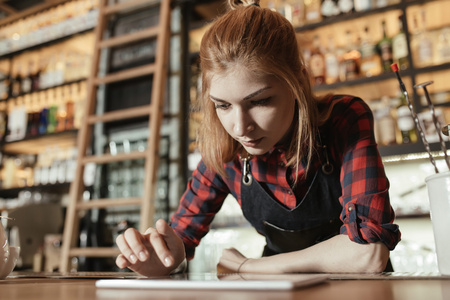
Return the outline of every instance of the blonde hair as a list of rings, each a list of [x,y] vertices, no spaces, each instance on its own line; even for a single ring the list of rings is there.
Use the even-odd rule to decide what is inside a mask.
[[[295,31],[292,25],[280,14],[269,9],[259,7],[259,0],[229,0],[230,10],[216,20],[203,37],[200,48],[200,61],[202,72],[202,97],[199,103],[199,108],[203,115],[204,125],[199,129],[197,141],[203,160],[207,167],[226,177],[223,164],[233,160],[243,151],[243,147],[228,134],[218,119],[214,105],[209,96],[210,82],[215,73],[223,73],[238,64],[257,74],[271,75],[285,82],[295,96],[297,112],[294,117],[298,119],[292,132],[291,142],[287,151],[288,165],[298,167],[302,157],[306,155],[308,163],[313,155],[319,115],[316,102],[318,100],[312,93],[310,78],[303,59],[299,51]]]

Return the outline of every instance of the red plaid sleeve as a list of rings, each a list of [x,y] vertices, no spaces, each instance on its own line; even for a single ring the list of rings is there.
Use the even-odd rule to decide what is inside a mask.
[[[347,234],[350,239],[358,243],[372,243],[381,241],[392,251],[400,239],[400,232],[397,225],[393,224],[395,215],[390,203],[388,190],[389,184],[376,144],[373,131],[373,116],[369,108],[361,99],[350,97],[343,97],[341,101],[343,105],[337,104],[335,108],[337,110],[333,122],[334,127],[337,131],[345,134],[335,135],[334,141],[335,149],[340,149],[337,159],[342,162],[340,179],[342,188],[342,195],[339,200],[343,208],[341,219],[344,223],[341,229],[341,234]]]
[[[180,201],[179,207],[171,219],[171,226],[182,239],[185,245],[187,258],[191,259],[194,255],[195,248],[203,237],[208,233],[210,224],[215,215],[220,209],[226,196],[230,193],[227,186],[223,181],[219,175],[206,168],[202,161],[193,173],[186,190]]]

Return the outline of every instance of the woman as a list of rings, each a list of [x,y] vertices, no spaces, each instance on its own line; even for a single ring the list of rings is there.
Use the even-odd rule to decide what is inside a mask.
[[[170,226],[161,219],[143,234],[131,228],[116,240],[121,253],[115,263],[121,268],[128,268],[147,276],[168,274],[184,260],[193,257],[195,248],[206,233],[214,216],[219,210],[226,196],[231,193],[241,205],[245,217],[268,241],[261,259],[248,259],[234,249],[224,250],[219,265],[232,272],[280,273],[299,272],[380,272],[385,270],[391,251],[401,238],[398,226],[393,224],[394,214],[389,202],[388,183],[374,137],[372,115],[368,107],[361,99],[350,96],[329,96],[319,99],[312,94],[309,75],[299,51],[294,29],[288,21],[276,12],[259,7],[259,0],[229,0],[232,9],[216,21],[203,37],[200,53],[203,80],[201,108],[204,117],[198,140],[202,158],[181,200]]]

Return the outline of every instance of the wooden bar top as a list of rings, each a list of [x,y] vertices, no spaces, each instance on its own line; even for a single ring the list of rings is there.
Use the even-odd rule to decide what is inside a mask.
[[[112,289],[96,288],[94,278],[58,278],[8,277],[4,280],[0,280],[0,300],[47,300],[51,299],[66,300],[103,300],[126,299],[133,300],[146,299],[171,300],[175,299],[242,300],[289,300],[304,299],[387,300],[395,299],[422,300],[443,300],[450,299],[450,276],[438,276],[430,277],[416,276],[400,278],[387,277],[369,278],[362,275],[359,280],[357,275],[349,277],[342,277],[330,276],[331,279],[319,284],[290,291],[258,291],[178,290]]]

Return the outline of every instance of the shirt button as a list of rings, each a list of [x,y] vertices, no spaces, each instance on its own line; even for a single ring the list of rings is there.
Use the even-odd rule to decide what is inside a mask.
[[[282,168],[283,167],[285,166],[284,162],[280,162],[279,164]]]
[[[354,209],[352,207],[348,207],[348,211],[350,212]]]
[[[289,189],[287,193],[290,195],[292,195],[292,191],[290,190]]]

